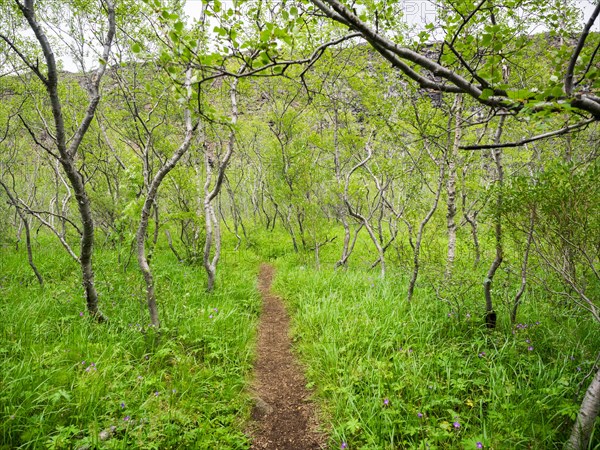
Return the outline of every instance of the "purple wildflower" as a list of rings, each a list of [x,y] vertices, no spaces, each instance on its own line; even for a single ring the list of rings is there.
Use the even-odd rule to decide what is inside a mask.
[[[160,395],[159,391],[155,391],[154,395],[157,397]]]
[[[453,425],[455,429],[459,429],[461,426],[459,422],[457,421],[456,420],[453,424]]]
[[[81,318],[82,317],[84,316],[84,312],[80,312],[79,314]]]
[[[124,402],[121,402],[120,405],[120,406],[123,410],[126,406]]]
[[[341,445],[341,447],[339,448],[343,449],[347,449],[348,447],[346,442],[342,442]]]
[[[419,419],[423,417],[423,415],[420,411],[419,413],[418,411],[417,416]]]
[[[209,319],[212,319],[213,317],[213,316],[211,313],[209,316]]]
[[[389,406],[389,399],[387,398],[385,398],[383,402],[384,406]]]
[[[534,347],[533,346],[529,346],[528,349],[528,351],[533,351],[534,349]]]
[[[130,420],[130,416],[128,415],[126,416],[125,416],[123,420],[125,421],[129,421]]]
[[[481,358],[485,357],[486,355],[486,353],[482,351],[483,352],[481,352],[477,355]]]
[[[483,446],[482,442],[479,442],[479,440],[476,444],[476,448],[478,449],[482,449],[483,447]]]

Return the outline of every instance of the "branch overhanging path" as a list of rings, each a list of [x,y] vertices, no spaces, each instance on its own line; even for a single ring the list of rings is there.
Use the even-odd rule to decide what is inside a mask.
[[[293,449],[314,450],[326,448],[326,437],[319,432],[314,404],[310,402],[303,371],[291,351],[291,340],[289,336],[289,318],[281,299],[271,292],[271,285],[274,274],[274,267],[265,264],[261,266],[258,281],[258,286],[263,300],[263,304],[258,331],[254,386],[255,402],[252,414],[254,420],[252,449]]]

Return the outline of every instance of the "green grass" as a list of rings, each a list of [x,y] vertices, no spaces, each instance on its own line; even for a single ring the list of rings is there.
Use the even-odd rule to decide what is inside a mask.
[[[278,266],[274,288],[286,298],[292,318],[295,350],[307,368],[307,380],[321,408],[321,422],[330,435],[330,448],[369,449],[476,449],[479,442],[487,449],[559,449],[568,436],[600,344],[599,328],[585,314],[563,304],[532,284],[519,311],[519,326],[513,328],[507,318],[518,279],[511,271],[499,271],[493,288],[500,324],[494,332],[484,328],[480,273],[458,261],[454,282],[433,290],[440,277],[433,262],[444,255],[426,255],[413,302],[406,302],[407,270],[391,256],[386,279],[380,280],[377,269],[369,271],[371,249],[366,241],[360,240],[348,270],[330,270],[340,248],[334,245],[324,247],[321,255],[322,271],[314,271],[314,253],[292,254],[289,239],[280,231],[253,233],[247,248],[234,253],[226,242],[215,294],[206,295],[203,267],[178,264],[168,249],[160,248],[152,260],[162,323],[160,335],[148,324],[143,282],[134,260],[124,269],[125,255],[109,249],[96,251],[96,284],[101,296],[101,308],[111,321],[98,325],[83,313],[84,306],[79,269],[53,241],[35,245],[35,258],[47,283],[39,288],[22,252],[4,246],[0,259],[0,448],[155,448],[244,449],[251,444],[244,433],[250,410],[248,383],[251,378],[255,331],[260,303],[256,288],[258,262],[271,260]],[[596,433],[590,448],[600,448],[600,432]],[[111,438],[100,440],[108,430]]]
[[[499,305],[500,326],[493,332],[482,326],[482,301],[479,291],[450,305],[438,300],[422,283],[412,303],[406,302],[406,281],[392,271],[383,282],[375,272],[359,269],[344,271],[323,270],[319,273],[298,264],[296,257],[279,261],[275,288],[288,300],[293,319],[297,351],[307,368],[307,377],[323,410],[324,421],[331,423],[331,448],[339,448],[345,442],[350,449],[434,448],[445,449],[476,449],[478,441],[486,448],[505,449],[532,448],[546,449],[561,448],[569,433],[583,393],[578,386],[593,366],[600,339],[597,326],[583,315],[560,313],[534,290],[520,311],[520,325],[513,329],[507,321],[509,305]],[[597,435],[592,448],[600,443]]]
[[[251,369],[255,328],[259,304],[255,283],[257,261],[249,255],[242,259],[236,253],[225,253],[218,278],[218,291],[211,295],[204,293],[205,279],[203,267],[180,265],[168,251],[158,251],[153,261],[163,327],[160,334],[151,328],[144,303],[143,284],[134,260],[126,271],[118,262],[114,252],[98,251],[96,255],[96,284],[101,296],[101,308],[111,320],[105,324],[93,323],[85,311],[78,267],[54,244],[35,248],[35,258],[46,280],[43,290],[37,285],[23,253],[5,247],[2,251],[0,289],[0,448],[134,448],[147,449],[188,448],[223,449],[248,448],[249,442],[243,431],[251,404],[246,389]],[[99,442],[99,433],[109,430],[112,438]]]

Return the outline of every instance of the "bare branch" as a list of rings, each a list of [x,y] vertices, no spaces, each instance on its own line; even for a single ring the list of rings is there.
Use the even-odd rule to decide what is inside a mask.
[[[458,147],[463,150],[482,150],[486,149],[509,148],[522,146],[532,142],[569,133],[576,129],[586,126],[597,120],[593,118],[579,123],[572,125],[550,132],[539,135],[519,141],[506,143],[494,144],[472,145],[462,146]]]
[[[574,70],[579,56],[584,46],[585,42],[594,23],[600,12],[600,2],[597,5],[585,26],[581,34],[577,44],[571,56],[567,70],[564,83],[565,92],[567,96],[571,96],[573,89],[573,80]]]

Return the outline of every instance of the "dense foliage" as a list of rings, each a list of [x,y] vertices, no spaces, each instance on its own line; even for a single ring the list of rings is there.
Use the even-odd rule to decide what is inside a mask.
[[[276,289],[288,300],[297,352],[306,367],[332,448],[531,448],[600,448],[597,416],[600,409],[600,237],[598,51],[600,35],[592,31],[600,6],[580,10],[574,2],[518,1],[438,2],[435,19],[417,29],[402,17],[402,4],[361,1],[351,6],[336,0],[316,0],[294,4],[198,2],[193,21],[179,2],[28,2],[0,2],[0,339],[0,448],[248,448],[251,367],[259,299],[254,283],[259,261],[272,260],[278,269]]]

